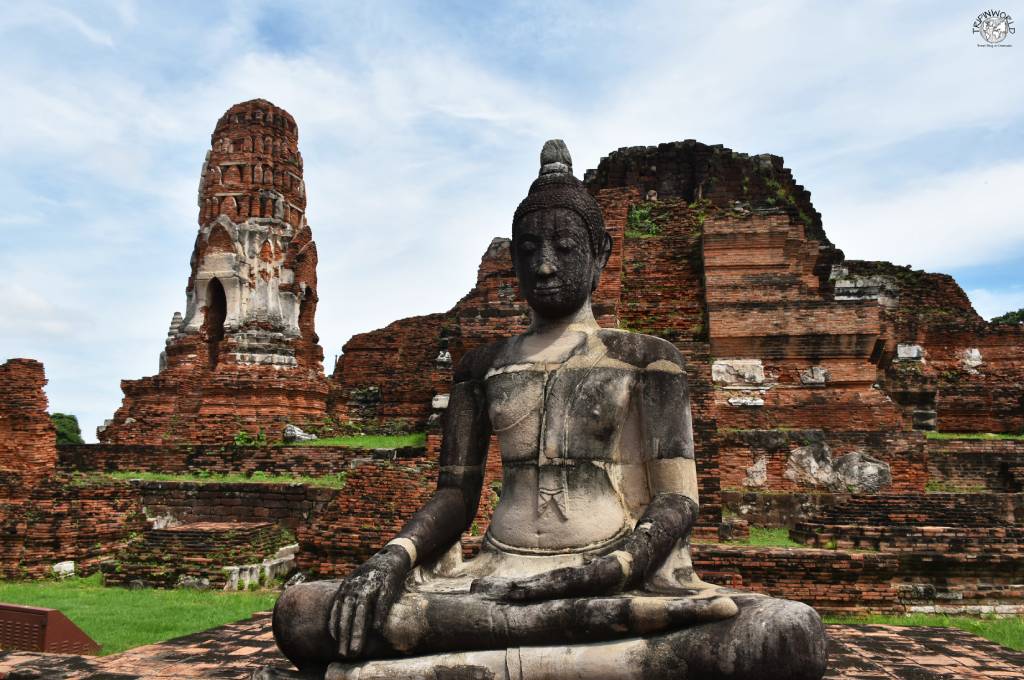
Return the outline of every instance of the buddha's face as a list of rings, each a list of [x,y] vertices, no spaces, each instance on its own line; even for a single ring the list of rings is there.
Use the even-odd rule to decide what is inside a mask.
[[[603,262],[599,263],[592,250],[588,231],[581,217],[574,211],[560,208],[529,212],[514,226],[513,247],[513,261],[521,292],[533,310],[544,318],[557,319],[573,314],[585,304],[596,284]]]

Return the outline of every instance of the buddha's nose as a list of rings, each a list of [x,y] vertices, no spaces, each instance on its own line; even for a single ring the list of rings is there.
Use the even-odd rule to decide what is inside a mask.
[[[554,264],[549,260],[544,259],[540,265],[537,270],[538,275],[543,276],[549,276],[554,274],[557,270]]]

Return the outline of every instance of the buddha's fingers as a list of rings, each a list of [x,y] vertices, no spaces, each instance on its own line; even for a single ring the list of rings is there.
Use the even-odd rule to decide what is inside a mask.
[[[337,634],[336,639],[338,647],[338,654],[342,657],[348,657],[350,643],[352,620],[355,610],[355,596],[350,593],[345,593],[342,600],[337,625]]]
[[[379,633],[383,633],[387,618],[394,603],[401,593],[394,587],[388,585],[379,595],[373,609],[372,626],[373,630]]]
[[[667,609],[670,622],[677,625],[709,622],[729,618],[736,615],[739,610],[735,602],[729,597],[721,596],[708,599],[669,598]],[[645,612],[645,602],[660,600],[662,598],[637,598],[633,603],[632,608],[634,615],[641,619],[653,612],[652,608]]]
[[[362,651],[365,638],[366,625],[371,617],[372,611],[372,598],[365,597],[361,597],[355,609],[351,632],[351,637],[348,650],[349,656],[354,657],[358,657]]]
[[[515,582],[513,579],[501,577],[484,577],[473,580],[470,587],[470,592],[479,595],[488,600],[506,600]]]

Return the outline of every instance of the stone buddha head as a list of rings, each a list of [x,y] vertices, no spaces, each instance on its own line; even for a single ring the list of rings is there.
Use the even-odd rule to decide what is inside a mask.
[[[526,198],[519,205],[513,218],[512,258],[521,293],[535,312],[545,319],[559,319],[573,314],[584,306],[597,286],[611,250],[611,240],[605,228],[602,213],[596,201],[572,172],[572,160],[563,140],[548,140],[541,151],[541,166],[539,177],[532,184]]]

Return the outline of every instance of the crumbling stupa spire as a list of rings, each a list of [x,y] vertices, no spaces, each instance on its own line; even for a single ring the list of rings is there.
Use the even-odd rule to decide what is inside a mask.
[[[286,421],[312,420],[323,414],[326,389],[314,320],[317,297],[317,250],[305,218],[306,202],[297,124],[289,113],[260,98],[231,106],[217,122],[201,172],[198,196],[199,231],[192,254],[184,314],[174,312],[161,358],[159,380],[125,381],[125,402],[110,425],[100,435],[102,440],[138,443],[168,440],[170,430],[181,429],[185,439],[224,438],[243,430],[276,428]],[[175,425],[198,416],[215,401],[217,405],[204,422],[179,428],[163,423],[169,416]]]

